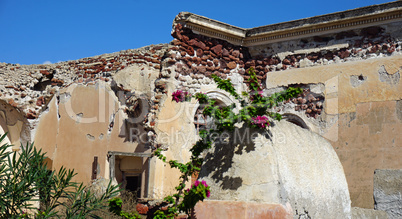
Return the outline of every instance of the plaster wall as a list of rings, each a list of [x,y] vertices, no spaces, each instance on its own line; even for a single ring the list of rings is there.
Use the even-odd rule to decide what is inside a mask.
[[[270,73],[266,83],[268,87],[286,86],[292,84],[316,84],[320,83],[325,85],[325,112],[320,119],[320,123],[314,123],[313,118],[305,118],[307,122],[311,121],[317,132],[329,140],[337,153],[343,166],[348,183],[353,206],[372,209],[374,205],[373,194],[373,178],[375,169],[399,169],[402,165],[400,157],[402,150],[401,132],[402,128],[401,112],[402,86],[399,80],[402,64],[402,56],[398,55],[386,58],[381,58],[324,66],[310,67]],[[354,78],[359,76],[362,80],[357,85]],[[382,78],[384,74],[389,78],[396,78],[388,81]]]
[[[96,155],[98,158],[98,163],[100,168],[99,177],[109,178],[109,168],[107,160],[107,155],[108,151],[134,152],[143,152],[147,150],[142,143],[140,147],[138,142],[133,142],[125,141],[124,137],[119,136],[124,127],[124,122],[125,117],[121,112],[120,105],[114,93],[104,84],[100,83],[96,85],[73,85],[61,91],[60,98],[53,98],[50,103],[48,111],[41,116],[39,124],[36,131],[35,140],[35,144],[42,147],[44,151],[48,153],[49,158],[53,160],[53,169],[57,170],[62,166],[71,169],[75,169],[78,174],[75,180],[85,182],[91,181],[92,167],[92,163]]]
[[[396,219],[402,217],[402,169],[396,170],[376,170],[374,178],[374,190],[375,208],[376,210],[385,211],[390,219]]]
[[[19,110],[5,102],[0,100],[0,129],[1,127],[0,133],[3,134],[7,132],[6,142],[13,145],[11,150],[17,150],[21,147],[21,143],[24,147],[30,140],[30,136],[28,126],[28,122]]]
[[[273,122],[273,124],[269,131],[250,129],[246,127],[239,128],[225,135],[225,140],[215,141],[215,145],[206,154],[204,163],[199,174],[199,180],[204,180],[214,189],[211,195],[210,200],[268,203],[291,207],[294,218],[350,218],[350,201],[348,187],[342,166],[332,146],[322,137],[317,134],[285,121]]]
[[[3,117],[0,117],[0,135],[4,135],[4,134],[9,132],[8,131],[8,129],[6,125],[5,121]],[[11,144],[9,137],[9,135],[7,134],[7,135],[4,139],[4,140],[0,142],[0,145],[7,144]],[[9,147],[7,151],[11,151],[11,147],[10,149]]]

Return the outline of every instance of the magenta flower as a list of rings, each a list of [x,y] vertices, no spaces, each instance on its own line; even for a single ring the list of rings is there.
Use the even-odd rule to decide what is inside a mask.
[[[184,96],[183,98],[181,97],[185,95],[183,95],[183,91],[179,90],[176,91],[172,93],[172,100],[177,101],[175,102],[180,102],[184,101]]]
[[[186,192],[190,195],[194,195],[198,196],[201,201],[206,197],[210,197],[210,189],[206,182],[207,181],[201,181],[201,182],[197,180],[194,184],[190,190],[191,192],[192,193]],[[202,195],[205,194],[205,196]]]
[[[172,93],[172,101],[181,102],[185,101],[189,101],[191,98],[191,94],[186,91],[178,90]]]
[[[252,124],[257,126],[261,128],[265,128],[265,127],[269,126],[269,122],[267,117],[265,116],[259,116],[252,118],[252,121],[253,119]]]

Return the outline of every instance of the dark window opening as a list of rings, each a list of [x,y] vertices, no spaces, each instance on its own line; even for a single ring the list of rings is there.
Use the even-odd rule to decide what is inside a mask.
[[[126,190],[135,193],[139,198],[141,195],[141,175],[137,175],[139,176],[126,176]]]
[[[91,180],[93,180],[97,179],[98,171],[98,157],[96,156],[94,156],[94,160],[92,164],[92,171]]]

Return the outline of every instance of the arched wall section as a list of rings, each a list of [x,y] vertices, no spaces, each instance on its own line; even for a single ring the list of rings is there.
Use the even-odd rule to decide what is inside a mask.
[[[0,134],[7,133],[7,138],[9,143],[13,145],[13,150],[18,150],[21,145],[25,145],[26,143],[31,141],[31,135],[27,120],[18,109],[17,109],[4,101],[0,100]]]
[[[216,142],[206,155],[198,180],[205,180],[211,187],[211,200],[228,201],[234,200],[247,203],[252,202],[267,204],[291,205],[294,217],[319,218],[350,218],[350,200],[347,182],[343,169],[337,155],[329,142],[319,135],[290,123],[286,121],[276,122],[269,130],[257,130],[244,127],[237,129],[230,133],[227,141]]]

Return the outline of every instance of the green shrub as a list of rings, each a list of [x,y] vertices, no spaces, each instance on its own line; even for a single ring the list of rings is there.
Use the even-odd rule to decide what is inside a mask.
[[[100,196],[95,196],[89,188],[81,183],[71,181],[75,175],[74,170],[68,170],[62,166],[58,171],[51,171],[47,169],[45,161],[45,153],[35,148],[33,143],[22,146],[20,152],[8,150],[12,146],[7,143],[0,145],[0,189],[1,193],[0,200],[0,218],[82,218],[89,217],[98,218],[94,213],[95,211],[107,208],[107,200],[117,195],[119,192],[118,186],[114,186],[109,183],[104,194]],[[5,139],[6,134],[0,136],[0,144]],[[39,209],[33,205],[39,202],[40,205]]]

